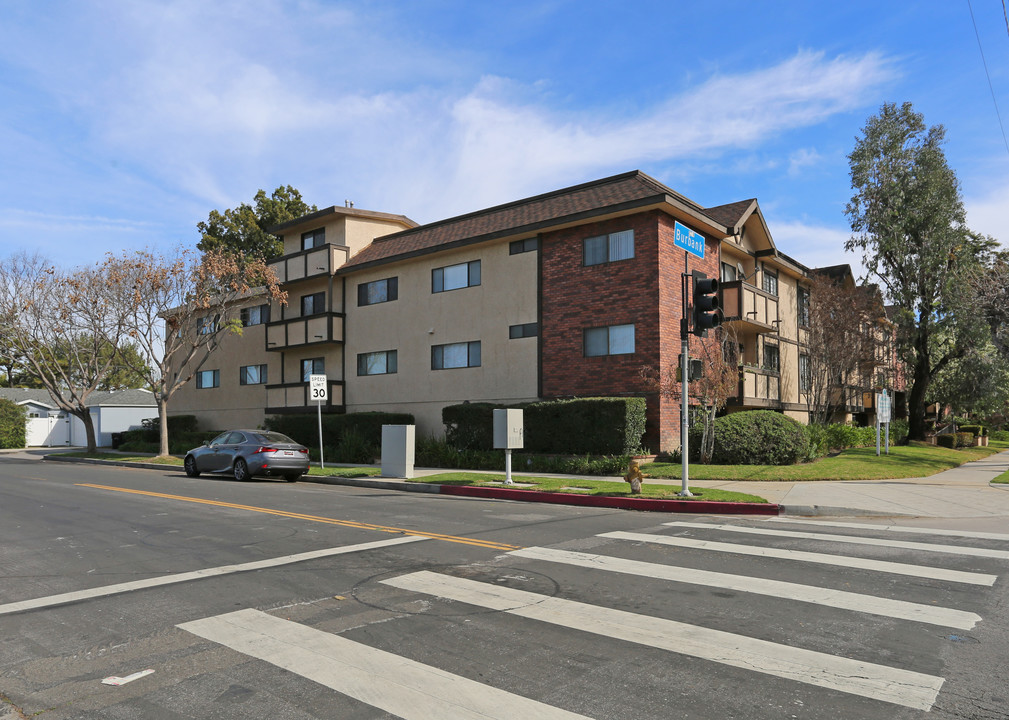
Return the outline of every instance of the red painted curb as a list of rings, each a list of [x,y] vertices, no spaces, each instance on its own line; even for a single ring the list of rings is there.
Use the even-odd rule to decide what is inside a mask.
[[[720,502],[697,500],[670,500],[581,495],[516,489],[445,485],[441,484],[439,494],[562,504],[595,507],[605,507],[646,511],[693,513],[735,514],[752,515],[780,515],[780,506],[776,504],[764,503]]]

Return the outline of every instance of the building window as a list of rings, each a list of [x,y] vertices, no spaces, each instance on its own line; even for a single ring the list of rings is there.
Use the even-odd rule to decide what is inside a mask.
[[[311,358],[309,359],[303,359],[301,363],[303,382],[310,382],[310,376],[314,374],[325,374],[325,358]]]
[[[764,345],[764,361],[763,366],[765,370],[776,372],[780,372],[780,348],[776,345]]]
[[[301,317],[318,314],[325,312],[325,292],[320,292],[309,295],[301,296]]]
[[[390,374],[396,373],[398,364],[397,360],[398,354],[396,350],[385,351],[359,354],[357,357],[357,374],[360,376]]]
[[[432,346],[432,369],[436,370],[457,368],[476,367],[481,366],[481,341],[476,341]]]
[[[732,282],[738,279],[737,268],[730,263],[722,262],[721,265],[721,282]]]
[[[216,370],[209,370],[199,371],[196,376],[196,385],[197,389],[218,388],[220,384],[220,375],[219,370],[215,369]]]
[[[308,250],[319,247],[325,243],[325,228],[320,228],[302,234],[301,238],[302,242],[302,250]]]
[[[634,258],[634,230],[627,230],[619,232],[585,239],[583,245],[583,262],[585,266],[594,265]]]
[[[265,384],[267,381],[267,364],[240,366],[240,385],[250,385]]]
[[[812,382],[810,359],[808,355],[804,354],[800,354],[799,359],[799,388],[801,392],[808,392],[811,390]]]
[[[797,293],[797,307],[798,323],[800,327],[808,327],[810,322],[810,294],[808,289],[799,287]]]
[[[208,317],[201,317],[196,319],[197,333],[201,335],[213,334],[217,329],[217,318],[212,319]]]
[[[584,334],[584,353],[586,357],[625,354],[631,354],[635,352],[635,345],[634,324],[585,329]]]
[[[481,282],[481,260],[468,262],[441,268],[432,269],[432,292],[437,293],[474,286],[479,286]]]
[[[512,255],[529,252],[533,252],[539,249],[539,241],[538,237],[526,238],[528,239],[514,241],[510,243],[509,250],[509,254]]]
[[[538,327],[538,323],[529,323],[509,326],[509,338],[514,339],[530,337],[535,337],[539,335]]]
[[[762,274],[763,290],[775,296],[778,296],[778,275],[765,269]]]
[[[262,305],[256,306],[241,309],[240,313],[240,317],[243,328],[244,327],[268,323],[270,320],[270,305],[266,304]]]
[[[364,306],[393,301],[398,299],[398,277],[394,277],[385,279],[364,283],[358,285],[358,306]]]

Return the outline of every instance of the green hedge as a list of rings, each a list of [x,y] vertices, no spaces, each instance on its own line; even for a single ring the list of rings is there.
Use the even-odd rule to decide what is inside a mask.
[[[442,415],[448,446],[460,451],[473,450],[489,451],[493,449],[493,409],[518,408],[524,409],[525,451],[531,453],[578,455],[606,455],[621,456],[634,454],[640,451],[646,423],[646,400],[639,397],[623,398],[589,398],[549,401],[509,406],[486,403],[467,403],[443,407]]]
[[[990,437],[991,440],[1004,442],[1009,440],[1009,430],[999,430],[991,432]]]
[[[957,440],[955,434],[949,433],[935,436],[937,446],[952,449],[956,447],[956,442]]]
[[[26,427],[27,417],[24,407],[6,399],[0,399],[0,449],[17,449],[24,448],[26,444]]]
[[[344,414],[326,414],[322,416],[322,429],[325,459],[332,462],[361,463],[371,463],[380,456],[382,425],[415,425],[414,415],[407,413],[363,412]],[[265,424],[268,429],[282,433],[308,447],[313,460],[319,461],[318,443],[319,437],[318,417],[315,413],[269,416]]]
[[[630,459],[630,455],[616,456],[576,456],[538,455],[517,451],[512,454],[513,471],[603,476],[619,476],[625,473]],[[415,459],[417,466],[435,468],[504,471],[504,453],[500,450],[458,450],[442,440],[434,438],[418,438],[416,442]]]
[[[782,414],[766,410],[756,410],[734,413],[714,419],[714,452],[711,460],[712,464],[738,465],[743,464],[780,465],[794,464],[807,458],[809,447],[809,438],[802,424]],[[692,460],[699,460],[701,429],[698,424],[691,429],[690,447]]]
[[[979,424],[966,424],[958,426],[958,432],[972,433],[975,437],[988,435],[988,431],[987,428]]]

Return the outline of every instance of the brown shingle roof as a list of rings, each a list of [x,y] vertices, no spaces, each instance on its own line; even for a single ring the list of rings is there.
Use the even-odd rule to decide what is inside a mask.
[[[733,228],[737,226],[743,218],[756,204],[756,199],[750,199],[708,208],[704,211],[708,216],[729,228]]]
[[[548,227],[574,222],[621,210],[667,202],[674,202],[701,217],[708,217],[704,209],[640,171],[627,173],[556,191],[429,224],[378,238],[348,261],[338,272],[343,273],[368,266],[511,235],[532,234]]]

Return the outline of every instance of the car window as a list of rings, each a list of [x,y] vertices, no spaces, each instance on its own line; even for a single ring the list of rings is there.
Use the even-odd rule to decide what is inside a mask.
[[[233,432],[229,434],[229,435],[225,443],[231,445],[236,444],[241,444],[245,442],[245,437],[242,433],[238,432]]]
[[[277,443],[288,444],[297,444],[296,442],[287,436],[277,432],[262,432],[257,435],[261,442],[269,444]]]
[[[224,432],[219,435],[213,439],[210,443],[211,445],[218,444],[224,444],[227,438],[230,434],[230,432]]]

